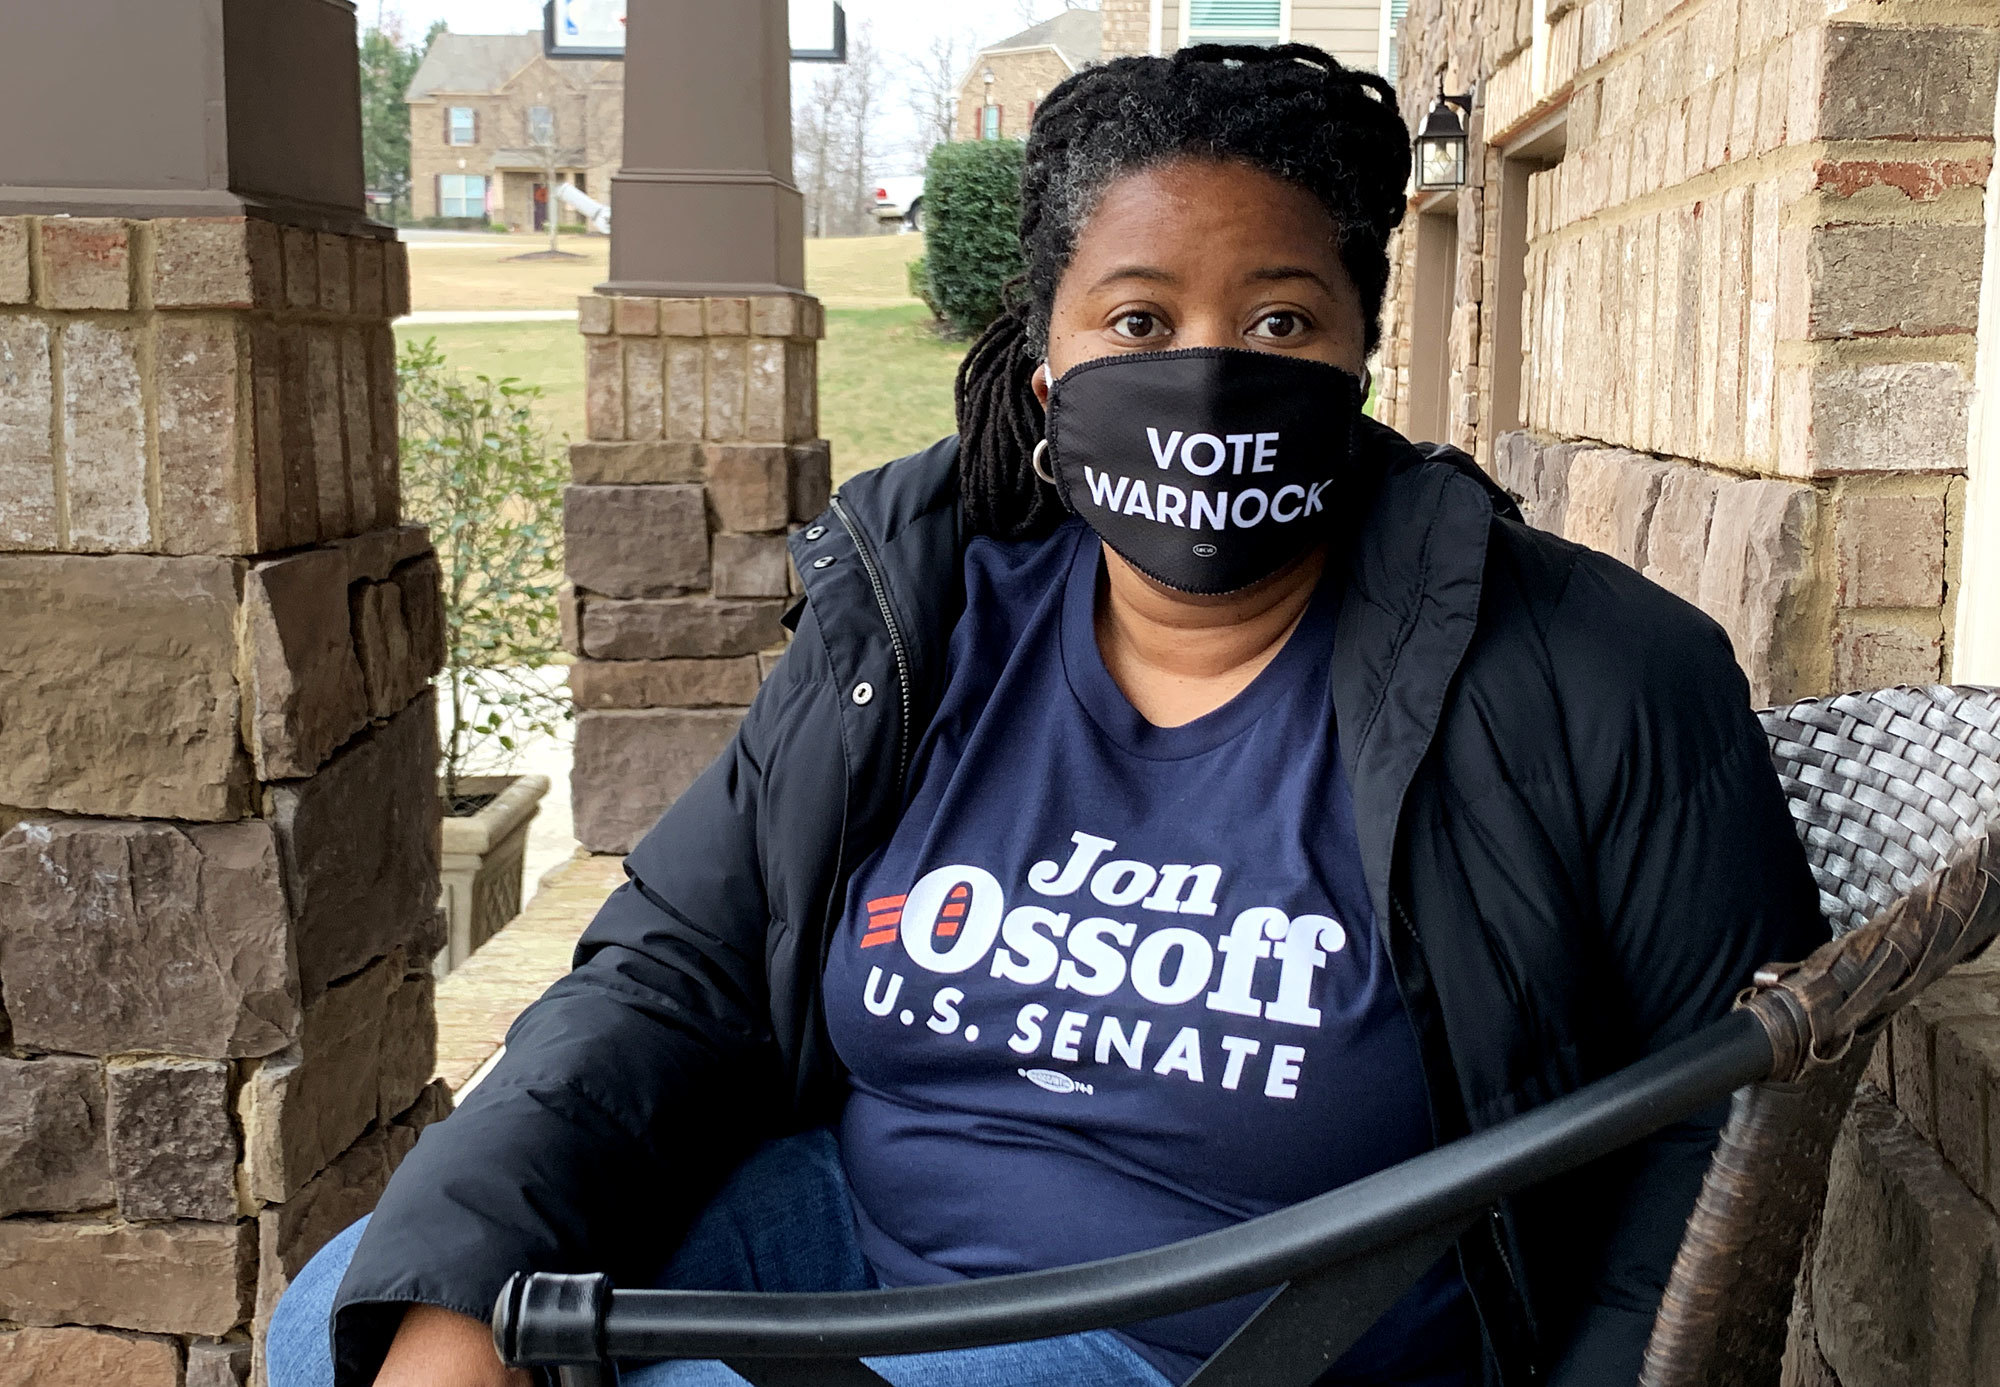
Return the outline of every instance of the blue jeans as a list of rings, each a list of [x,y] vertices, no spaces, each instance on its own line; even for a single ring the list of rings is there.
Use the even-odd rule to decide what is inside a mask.
[[[866,1290],[876,1285],[859,1249],[850,1199],[833,1134],[822,1129],[768,1144],[740,1166],[695,1223],[658,1281],[661,1288],[792,1292]],[[950,1352],[867,1359],[893,1387],[1169,1387],[1168,1379],[1109,1330],[1052,1339]],[[363,1219],[330,1241],[295,1278],[272,1316],[265,1347],[269,1387],[334,1387],[329,1331],[333,1299],[367,1221]],[[621,1380],[629,1387],[746,1387],[742,1378],[715,1361],[672,1361],[626,1367]]]

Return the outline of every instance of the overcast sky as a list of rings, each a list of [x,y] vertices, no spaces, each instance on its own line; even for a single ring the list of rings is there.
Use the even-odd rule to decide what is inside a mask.
[[[843,0],[850,28],[867,23],[884,58],[885,77],[892,87],[898,63],[927,49],[935,37],[957,35],[973,46],[992,42],[1064,9],[1063,0]],[[433,21],[443,19],[453,31],[464,33],[501,33],[539,30],[542,26],[543,0],[356,0],[361,25],[371,26],[381,19],[400,18],[405,35],[419,39]],[[884,147],[900,147],[915,126],[900,100],[885,101],[877,142]],[[812,80],[813,67],[797,64],[793,70],[794,93]],[[899,156],[890,154],[876,174],[916,171],[898,168]]]

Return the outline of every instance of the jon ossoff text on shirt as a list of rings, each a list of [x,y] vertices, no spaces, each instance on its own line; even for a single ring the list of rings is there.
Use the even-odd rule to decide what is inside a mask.
[[[1017,1011],[1005,1045],[1018,1057],[1124,1066],[1131,1071],[1283,1099],[1294,1099],[1307,1049],[1281,1041],[1270,1026],[1317,1030],[1323,1015],[1313,1002],[1320,973],[1348,941],[1344,925],[1326,914],[1291,915],[1271,905],[1242,908],[1218,937],[1176,923],[1146,929],[1129,914],[1217,917],[1224,872],[1215,864],[1157,864],[1108,856],[1118,845],[1111,839],[1077,830],[1066,860],[1040,860],[1028,871],[1028,893],[1068,905],[1009,904],[1006,890],[990,871],[969,863],[941,866],[924,874],[904,895],[871,899],[858,947],[875,949],[899,944],[911,969],[942,976],[963,975],[984,966],[991,977],[1026,988],[1075,994],[1079,1007],[1028,1000]],[[866,1012],[891,1024],[914,1025],[916,998],[904,996],[907,973],[888,961],[869,968],[863,999]],[[1207,1054],[1199,1028],[1173,1025],[1160,1010],[1195,1006],[1265,1024],[1262,1036],[1224,1034]],[[977,1026],[960,1027],[964,989],[943,985],[932,994],[925,1026],[937,1036],[979,1042]],[[1050,1070],[1022,1069],[1022,1076],[1056,1092],[1088,1087]],[[1154,1016],[1131,1016],[1135,1002]]]

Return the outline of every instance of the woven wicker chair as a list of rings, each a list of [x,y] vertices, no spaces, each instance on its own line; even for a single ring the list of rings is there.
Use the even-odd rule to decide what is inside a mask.
[[[1682,1246],[1646,1356],[1643,1387],[1765,1387],[1777,1383],[1793,1286],[1806,1239],[1824,1199],[1830,1149],[1874,1041],[1892,1014],[1949,968],[1980,950],[2000,926],[2000,784],[2000,690],[1932,686],[1808,701],[1761,715],[1835,938],[1801,967],[1760,972],[1751,1008],[1787,1008],[1805,1049],[1781,1058],[1772,1078],[1739,1091]]]
[[[1289,1209],[1164,1248],[1052,1271],[885,1292],[803,1295],[613,1290],[604,1276],[540,1274],[511,1279],[494,1311],[495,1342],[510,1365],[556,1367],[565,1387],[616,1383],[616,1360],[721,1357],[756,1387],[882,1387],[860,1358],[1026,1340],[1134,1321],[1277,1286],[1280,1291],[1201,1368],[1188,1387],[1307,1387],[1498,1199],[1618,1149],[1735,1093],[1733,1108],[1693,1214],[1646,1355],[1641,1387],[1775,1387],[1793,1284],[1825,1191],[1829,1150],[1875,1039],[1894,1012],[2000,930],[2000,690],[1928,686],[1808,701],[1762,715],[1834,936],[1806,962],[1762,969],[1733,1014],[1686,1041],[1540,1109]]]

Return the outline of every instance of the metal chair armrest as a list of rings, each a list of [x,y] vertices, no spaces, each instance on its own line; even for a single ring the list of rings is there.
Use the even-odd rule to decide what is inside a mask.
[[[1284,1210],[1164,1247],[1062,1268],[918,1288],[817,1294],[612,1290],[603,1278],[535,1274],[512,1278],[494,1310],[495,1341],[504,1360],[514,1366],[679,1358],[831,1360],[969,1348],[1117,1326],[1311,1278],[1442,1229],[1462,1228],[1496,1200],[1588,1163],[1703,1109],[1772,1072],[1775,1055],[1768,1031],[1753,1013],[1740,1009],[1680,1043],[1578,1091],[1489,1129]]]

